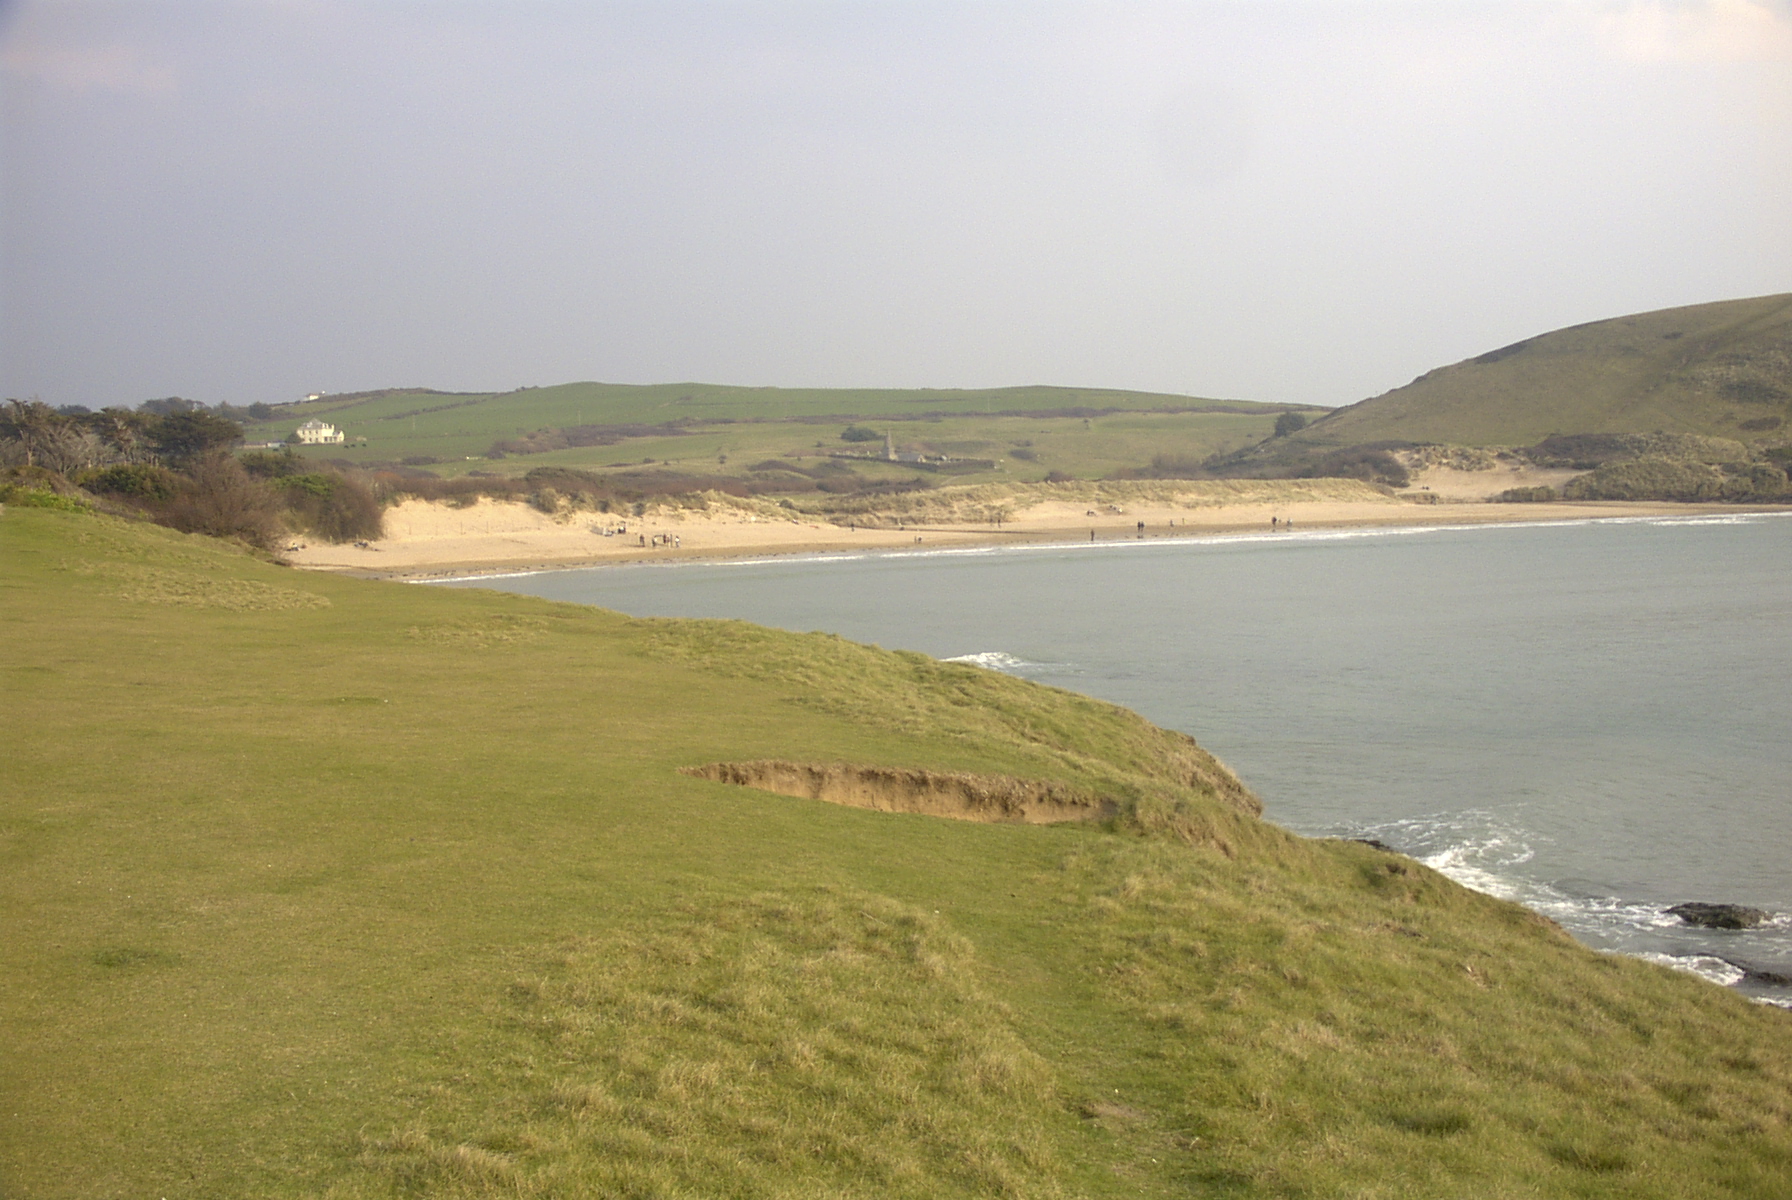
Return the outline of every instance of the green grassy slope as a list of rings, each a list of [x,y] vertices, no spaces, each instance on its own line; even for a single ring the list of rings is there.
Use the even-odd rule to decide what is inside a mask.
[[[1224,774],[1189,742],[1108,705],[955,664],[724,622],[652,621],[480,591],[441,591],[282,571],[205,540],[87,515],[15,508],[0,515],[0,663],[7,735],[0,815],[0,1194],[10,1197],[471,1196],[1774,1196],[1792,1174],[1792,1020],[1688,976],[1586,952],[1539,918],[1364,845],[1298,840],[1241,812]],[[1130,815],[1108,827],[979,825],[797,801],[679,775],[681,765],[767,757],[925,767],[1061,780],[1123,800]]]
[[[283,437],[304,421],[315,417],[340,427],[351,437],[365,437],[383,458],[429,453],[443,458],[483,453],[493,440],[538,429],[588,425],[786,421],[834,415],[909,418],[927,414],[970,416],[1005,412],[1056,413],[1088,408],[1140,412],[1193,409],[1275,414],[1281,406],[1131,391],[1036,386],[989,389],[821,389],[756,388],[692,383],[625,385],[584,382],[490,394],[442,393],[403,389],[338,396],[280,407],[278,419],[248,427],[250,441]]]
[[[1430,372],[1407,385],[1331,414],[1291,441],[1335,446],[1392,440],[1480,445],[1531,445],[1553,434],[1666,432],[1783,442],[1792,418],[1792,293],[1634,314],[1551,332]]]

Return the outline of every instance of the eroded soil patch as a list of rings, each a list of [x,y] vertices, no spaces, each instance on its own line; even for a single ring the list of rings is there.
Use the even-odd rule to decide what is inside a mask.
[[[824,765],[771,759],[680,768],[683,774],[785,795],[880,811],[914,813],[989,823],[1047,823],[1104,819],[1116,815],[1119,805],[1092,792],[1058,783],[992,775],[836,763]]]

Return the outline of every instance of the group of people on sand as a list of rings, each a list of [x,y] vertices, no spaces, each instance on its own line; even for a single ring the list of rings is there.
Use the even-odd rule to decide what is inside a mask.
[[[655,548],[681,548],[682,542],[680,535],[667,533],[652,535],[651,546]],[[646,547],[650,545],[647,534],[639,534],[640,545]]]
[[[1287,531],[1292,531],[1292,521],[1288,519],[1272,516],[1272,530]]]

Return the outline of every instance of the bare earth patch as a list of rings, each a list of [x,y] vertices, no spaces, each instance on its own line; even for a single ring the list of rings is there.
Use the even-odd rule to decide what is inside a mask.
[[[1020,780],[1014,777],[846,764],[799,763],[781,760],[761,760],[681,768],[683,774],[789,796],[887,812],[915,813],[977,822],[1040,824],[1114,817],[1119,809],[1115,802],[1057,782]]]

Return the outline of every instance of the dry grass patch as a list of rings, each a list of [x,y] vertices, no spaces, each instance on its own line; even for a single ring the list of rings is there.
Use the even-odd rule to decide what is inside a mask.
[[[505,614],[492,614],[410,627],[406,635],[416,641],[437,645],[482,648],[498,646],[513,646],[537,640],[547,630],[547,623],[539,619]]]

